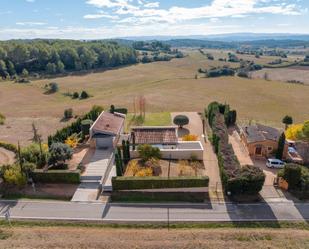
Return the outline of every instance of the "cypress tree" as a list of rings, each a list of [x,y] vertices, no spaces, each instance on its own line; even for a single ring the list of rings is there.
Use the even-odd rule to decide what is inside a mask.
[[[285,138],[285,133],[283,132],[280,137],[278,143],[278,148],[276,154],[276,158],[280,160],[282,160],[283,156],[284,149],[286,137]]]

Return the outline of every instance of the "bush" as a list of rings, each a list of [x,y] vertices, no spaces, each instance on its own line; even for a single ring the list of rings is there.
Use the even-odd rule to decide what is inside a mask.
[[[40,149],[40,145],[36,143],[33,143],[28,146],[21,149],[21,153],[20,155],[23,162],[26,163],[24,162],[32,163],[38,166],[38,167],[42,167],[46,165],[49,154],[46,146],[42,146]]]
[[[208,177],[173,177],[169,178],[165,177],[113,177],[112,182],[113,190],[116,191],[123,190],[146,189],[150,189],[173,188],[183,188],[204,187],[208,187],[209,179]]]
[[[65,109],[64,112],[64,118],[67,119],[71,119],[73,116],[73,109],[71,108],[67,108],[69,109]]]
[[[89,98],[89,94],[85,91],[82,91],[80,95],[80,99],[85,99]]]
[[[72,96],[73,99],[78,99],[79,97],[79,93],[78,92],[74,92]]]
[[[297,189],[300,185],[301,177],[301,166],[300,166],[296,164],[286,164],[283,170],[283,176],[282,176],[288,183],[289,190]]]
[[[64,164],[66,160],[68,160],[72,158],[73,152],[71,148],[67,145],[62,143],[53,143],[50,148],[49,153],[50,151],[50,164],[56,165],[54,164],[62,163]]]
[[[13,144],[8,143],[0,141],[0,147],[1,147],[8,150],[13,152],[16,153],[17,153],[18,149],[17,146],[16,146]]]
[[[16,164],[14,164],[4,170],[3,177],[5,182],[9,184],[15,185],[19,187],[21,187],[25,185],[27,181],[26,176],[25,174],[21,172],[20,166]]]
[[[241,168],[234,174],[237,175],[233,178],[228,179],[226,189],[227,187],[227,191],[231,192],[232,195],[257,195],[261,190],[263,186],[265,180],[265,176],[263,172],[260,168],[253,166],[246,166]]]
[[[177,115],[176,118],[175,116],[173,121],[175,125],[177,125],[181,128],[185,125],[189,124],[189,118],[187,116],[183,115]]]
[[[57,83],[53,82],[49,84],[49,92],[52,93],[58,92],[59,88]]]
[[[82,120],[81,123],[81,130],[84,135],[89,135],[90,127],[92,126],[93,122],[91,119],[84,119],[86,120]]]
[[[207,77],[214,77],[229,76],[233,76],[235,75],[235,71],[234,69],[226,68],[219,68],[217,69],[212,69],[207,72]]]
[[[248,72],[243,70],[241,71],[239,71],[237,75],[238,77],[247,78],[249,77]]]
[[[5,119],[6,119],[4,115],[0,113],[0,125],[3,125],[5,121]]]
[[[47,171],[39,170],[34,170],[31,175],[35,183],[59,183],[76,184],[80,183],[80,171],[78,170],[74,171],[64,170],[51,170]]]
[[[151,159],[152,158],[158,159],[161,158],[161,153],[159,149],[159,148],[151,146],[151,145],[146,144],[144,145],[139,145],[137,149],[139,154],[139,155],[144,163]]]

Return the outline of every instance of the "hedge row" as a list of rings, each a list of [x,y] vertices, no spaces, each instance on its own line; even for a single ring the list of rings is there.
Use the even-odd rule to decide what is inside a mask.
[[[199,202],[203,202],[209,198],[209,197],[208,193],[204,191],[198,192],[151,192],[138,190],[136,191],[113,191],[111,195],[111,201],[114,202],[193,202],[197,203]]]
[[[13,144],[8,143],[0,141],[0,147],[1,147],[7,150],[11,151],[15,153],[17,153],[18,149],[17,146],[16,146]]]
[[[81,132],[82,130],[82,121],[85,120],[90,120],[95,121],[102,112],[103,108],[99,106],[93,106],[91,110],[86,114],[83,117],[79,118],[74,122],[70,124],[70,125],[59,130],[53,135],[48,137],[48,143],[49,147],[52,143],[59,142],[64,143],[66,139],[70,136],[75,133],[77,134]]]
[[[164,177],[113,177],[112,180],[113,191],[127,190],[148,189],[178,188],[183,188],[204,187],[208,187],[209,181],[209,177],[174,177],[170,178]]]
[[[74,171],[64,170],[51,170],[47,171],[39,170],[34,170],[31,174],[32,177],[35,183],[59,183],[76,184],[80,183],[80,171],[78,170]]]

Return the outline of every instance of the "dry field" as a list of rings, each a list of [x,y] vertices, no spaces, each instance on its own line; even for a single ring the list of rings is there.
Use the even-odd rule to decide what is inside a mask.
[[[73,107],[75,113],[79,114],[87,111],[95,104],[108,107],[112,104],[128,107],[133,112],[133,98],[140,95],[145,95],[147,112],[200,111],[209,103],[215,100],[230,103],[232,107],[237,109],[241,121],[255,120],[280,126],[282,117],[287,114],[292,115],[296,122],[301,122],[309,118],[309,87],[259,79],[252,80],[235,77],[228,77],[208,79],[204,78],[195,79],[195,75],[200,67],[206,68],[216,65],[218,61],[210,61],[197,51],[188,50],[189,56],[182,59],[176,59],[169,62],[157,62],[149,64],[140,64],[97,73],[92,73],[80,76],[72,76],[34,81],[30,84],[18,84],[10,82],[0,82],[0,112],[6,115],[7,119],[6,125],[0,127],[0,140],[17,143],[17,139],[23,143],[29,143],[32,136],[31,123],[35,122],[44,137],[67,123],[60,123],[65,108]],[[64,95],[66,92],[87,90],[93,97],[86,100],[74,100]],[[59,93],[48,95],[44,95],[44,85],[52,81],[58,83],[60,87]]]
[[[294,80],[302,82],[305,84],[309,85],[309,67],[307,66],[300,66],[296,67],[297,66],[293,67],[286,68],[270,69],[262,69],[264,70],[254,72],[252,75],[253,78],[263,78],[266,72],[268,75],[270,80],[282,81],[284,82]]]
[[[0,247],[3,249],[10,249],[21,248],[25,249],[76,248],[82,249],[93,248],[101,248],[112,249],[117,248],[128,249],[137,248],[161,249],[165,248],[184,249],[204,249],[208,248],[215,249],[223,249],[230,248],[245,249],[250,248],[263,249],[267,248],[272,249],[282,249],[286,248],[301,249],[309,248],[309,232],[305,230],[289,229],[239,229],[231,228],[209,229],[179,229],[175,230],[159,229],[128,229],[94,228],[62,227],[18,227],[11,229],[7,228],[0,230]]]

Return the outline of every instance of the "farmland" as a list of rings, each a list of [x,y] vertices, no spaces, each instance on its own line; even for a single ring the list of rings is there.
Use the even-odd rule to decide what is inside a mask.
[[[253,120],[281,127],[281,118],[287,114],[292,115],[296,122],[301,122],[309,118],[309,87],[303,85],[289,84],[278,81],[267,81],[263,79],[245,79],[237,77],[205,78],[201,76],[195,80],[198,68],[207,68],[227,65],[238,67],[238,63],[232,63],[215,60],[211,61],[197,50],[185,49],[184,51],[187,57],[166,62],[157,62],[146,64],[139,64],[100,72],[49,79],[36,80],[29,84],[22,84],[7,82],[0,82],[0,110],[6,117],[6,124],[0,127],[0,140],[16,143],[19,139],[23,144],[30,142],[32,134],[31,125],[34,121],[44,138],[59,127],[64,126],[68,122],[61,122],[65,108],[73,108],[75,114],[80,114],[89,110],[92,105],[103,105],[106,109],[112,104],[123,107],[127,107],[133,113],[133,98],[142,95],[146,98],[146,112],[201,111],[207,104],[215,100],[228,103],[238,110],[240,122],[247,122]],[[80,92],[85,89],[92,97],[84,100],[74,100],[67,96],[67,93]],[[59,92],[52,94],[45,94],[44,86],[51,82],[57,82],[59,86]],[[212,52],[215,58],[227,56],[228,51],[214,50]],[[265,57],[260,58],[264,64],[271,61],[276,57]],[[251,60],[255,60],[255,56],[239,55]],[[293,57],[287,59],[292,61]],[[272,69],[276,70],[286,70],[284,69]]]

